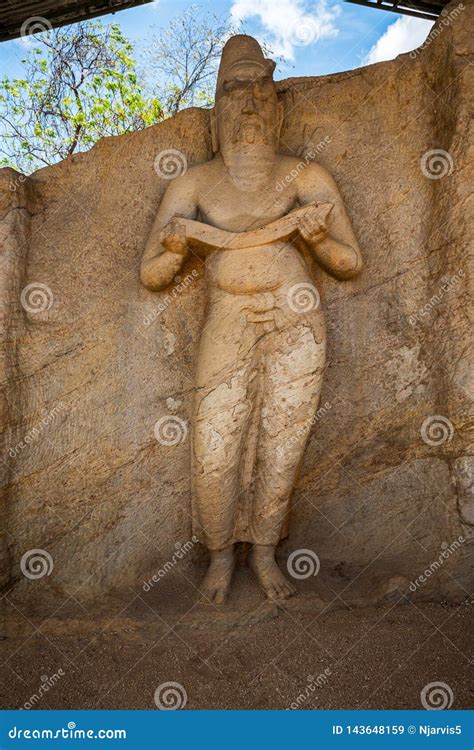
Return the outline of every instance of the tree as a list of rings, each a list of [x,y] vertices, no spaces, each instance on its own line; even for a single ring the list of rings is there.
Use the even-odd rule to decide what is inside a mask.
[[[25,172],[54,163],[78,151],[87,150],[102,137],[137,130],[153,124],[188,106],[209,106],[213,104],[216,74],[223,46],[229,37],[239,30],[209,13],[202,14],[197,5],[192,5],[173,20],[165,30],[153,35],[144,49],[142,64],[137,72],[134,47],[123,35],[117,23],[106,27],[96,21],[86,21],[70,26],[33,35],[33,43],[23,60],[24,74],[22,78],[0,80],[0,166],[10,166]],[[271,51],[263,45],[265,55],[272,56]]]
[[[6,76],[0,82],[0,165],[13,167],[26,172],[55,162],[77,151],[89,148],[102,136],[114,135],[139,129],[159,121],[164,116],[160,101],[155,97],[146,97],[137,81],[136,64],[132,56],[133,48],[116,24],[105,27],[97,21],[86,21],[75,25],[45,32],[34,37],[34,44],[23,61],[25,72],[23,78],[10,80]]]
[[[192,5],[181,14],[173,19],[165,30],[153,34],[143,56],[143,74],[150,86],[158,87],[166,113],[171,116],[187,106],[209,106],[213,104],[216,74],[223,46],[229,37],[236,32],[232,25],[209,13],[200,14],[198,6]]]

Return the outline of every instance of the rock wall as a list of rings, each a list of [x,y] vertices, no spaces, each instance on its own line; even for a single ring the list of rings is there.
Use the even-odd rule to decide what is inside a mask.
[[[472,575],[469,552],[474,516],[472,452],[472,346],[469,301],[473,267],[469,265],[469,165],[470,110],[473,96],[472,34],[473,3],[449,5],[434,37],[421,49],[391,61],[332,76],[288,79],[277,84],[286,109],[280,150],[301,156],[303,165],[313,154],[337,180],[365,257],[365,271],[359,279],[341,285],[314,267],[328,323],[328,364],[321,402],[294,494],[291,533],[281,553],[302,547],[316,550],[324,567],[352,581],[367,570],[414,580],[445,550],[443,563],[415,595],[456,600],[465,597]],[[156,155],[171,148],[184,154],[190,165],[211,157],[208,111],[192,108],[159,125],[131,135],[103,139],[93,149],[26,177],[1,169],[2,303],[5,436],[3,450],[4,487],[0,507],[0,583],[31,596],[33,582],[21,573],[20,560],[30,549],[46,550],[55,565],[52,574],[34,582],[35,592],[46,587],[88,598],[129,587],[136,589],[191,537],[189,423],[195,355],[205,304],[202,266],[190,261],[172,289],[157,296],[142,288],[137,277],[141,252],[167,182],[154,169]],[[174,415],[184,422],[180,443],[167,447],[157,441],[153,430],[158,419]],[[181,564],[190,565],[203,552],[195,551]]]

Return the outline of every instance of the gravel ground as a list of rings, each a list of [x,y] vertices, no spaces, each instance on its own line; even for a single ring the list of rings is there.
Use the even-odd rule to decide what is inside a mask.
[[[76,597],[28,608],[8,595],[3,599],[3,616],[0,626],[0,705],[4,708],[34,707],[44,709],[155,709],[155,692],[164,682],[177,682],[180,694],[187,696],[186,709],[283,709],[288,707],[330,709],[422,709],[420,694],[425,685],[442,681],[453,708],[472,708],[474,688],[472,680],[472,604],[413,603],[399,594],[370,607],[344,598],[331,583],[299,585],[300,594],[280,607],[267,603],[245,569],[239,572],[231,599],[225,609],[193,604],[195,583],[160,582],[159,590],[134,592],[91,607]]]

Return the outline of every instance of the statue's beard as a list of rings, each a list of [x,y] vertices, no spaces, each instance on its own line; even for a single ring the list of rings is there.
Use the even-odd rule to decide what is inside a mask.
[[[223,158],[233,182],[242,190],[253,190],[257,189],[266,183],[274,168],[277,150],[275,141],[271,130],[265,126],[265,122],[258,115],[239,118],[233,127],[226,131],[220,133],[220,150]]]

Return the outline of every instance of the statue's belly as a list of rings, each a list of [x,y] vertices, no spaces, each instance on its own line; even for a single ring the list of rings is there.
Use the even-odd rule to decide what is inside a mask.
[[[230,293],[241,294],[272,290],[290,281],[309,280],[309,274],[304,261],[300,254],[291,243],[277,243],[263,247],[241,250],[234,249],[216,251],[206,259],[206,277],[210,283]]]

